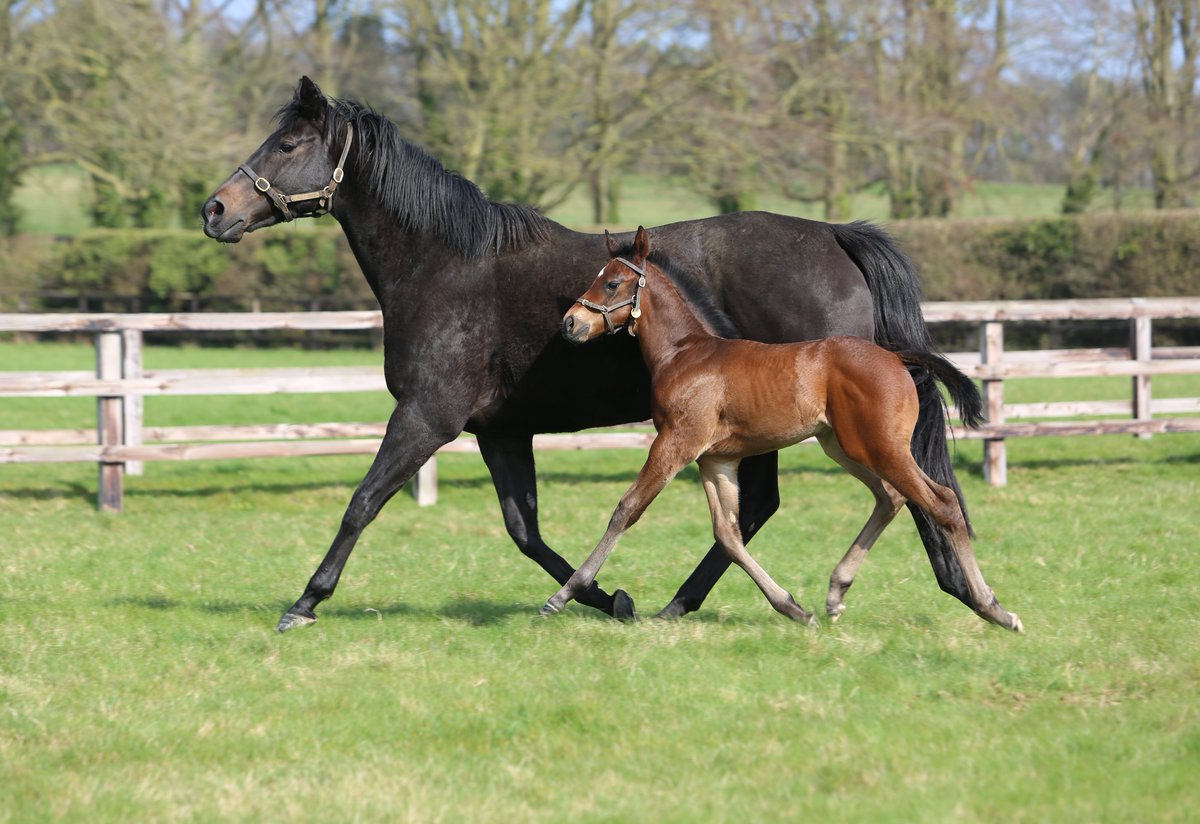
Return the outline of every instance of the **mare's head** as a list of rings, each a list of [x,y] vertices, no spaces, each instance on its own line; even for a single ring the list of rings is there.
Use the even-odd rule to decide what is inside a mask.
[[[605,237],[611,259],[601,270],[589,289],[577,299],[575,304],[565,315],[562,322],[562,334],[571,343],[583,343],[606,333],[614,334],[625,328],[634,335],[637,320],[640,316],[640,290],[646,285],[645,273],[650,251],[648,233],[639,225],[634,243],[632,255],[628,258],[619,256],[619,245],[606,230]]]
[[[329,134],[326,125],[330,112],[328,101],[314,82],[303,76],[290,103],[280,111],[277,128],[239,168],[217,188],[202,208],[205,234],[221,242],[238,242],[245,233],[283,221],[323,214],[330,209],[334,192],[342,178],[342,171],[352,138],[349,128],[338,134]]]

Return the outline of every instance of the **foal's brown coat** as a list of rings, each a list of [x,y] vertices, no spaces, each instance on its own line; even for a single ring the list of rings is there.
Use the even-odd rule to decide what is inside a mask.
[[[865,527],[832,573],[825,611],[835,620],[844,612],[843,597],[870,548],[907,500],[924,509],[946,535],[963,570],[973,610],[986,620],[1020,632],[1020,619],[1000,606],[977,566],[960,503],[952,490],[931,480],[917,465],[908,447],[918,414],[917,392],[905,364],[918,361],[858,338],[838,337],[805,343],[773,344],[717,338],[692,310],[669,277],[648,260],[649,238],[639,227],[632,261],[614,257],[563,320],[563,334],[574,343],[590,340],[616,325],[636,334],[651,377],[653,418],[658,434],[635,482],[622,498],[600,543],[565,585],[542,607],[543,614],[553,614],[588,587],[618,540],[680,469],[698,460],[718,543],[752,578],[778,612],[809,624],[816,620],[747,553],[738,526],[738,466],[741,459],[816,437],[827,454],[872,490],[876,505]],[[921,359],[919,365],[943,372],[954,368],[941,359]]]

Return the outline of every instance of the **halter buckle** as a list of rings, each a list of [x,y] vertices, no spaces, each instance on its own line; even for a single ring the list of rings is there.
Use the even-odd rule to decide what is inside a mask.
[[[271,183],[261,176],[254,181],[255,188],[262,193],[268,192],[271,188]]]

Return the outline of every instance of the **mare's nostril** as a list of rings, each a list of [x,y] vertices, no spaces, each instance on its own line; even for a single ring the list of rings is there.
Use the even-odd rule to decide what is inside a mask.
[[[562,328],[565,333],[569,334],[574,330],[575,321],[572,316],[567,316],[563,321]]]
[[[207,221],[220,216],[225,212],[224,204],[218,199],[214,197],[209,200],[204,206],[203,215]]]

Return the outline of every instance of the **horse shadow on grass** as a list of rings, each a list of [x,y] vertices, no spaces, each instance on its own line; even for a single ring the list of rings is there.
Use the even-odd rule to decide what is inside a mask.
[[[435,608],[416,607],[403,602],[372,606],[357,604],[327,604],[320,611],[321,617],[340,620],[377,621],[396,616],[433,619],[448,619],[476,627],[493,626],[515,616],[526,614],[533,616],[538,615],[536,606],[514,603],[504,603],[482,599],[460,598]],[[196,602],[162,596],[135,596],[112,599],[107,604],[114,608],[131,607],[167,613],[199,612],[211,615],[242,615],[257,621],[261,617],[273,622],[291,606],[291,602],[251,603],[226,600]]]
[[[561,621],[565,619],[608,623],[614,620],[597,610],[575,605],[567,615],[558,618],[544,619],[539,615],[539,605],[465,597],[461,597],[434,607],[418,607],[402,602],[376,606],[357,604],[325,604],[320,611],[321,619],[363,621],[380,621],[392,617],[454,621],[475,628],[492,627],[514,618],[528,617],[532,621]],[[166,613],[199,613],[223,616],[240,615],[256,623],[273,623],[291,606],[291,602],[251,603],[226,600],[196,602],[162,596],[136,596],[111,599],[107,605],[113,608],[131,607]],[[768,611],[764,615],[742,614],[720,609],[710,609],[689,615],[684,621],[706,624],[759,624],[774,617]],[[639,618],[635,623],[667,626],[675,621],[658,621],[649,613]]]

